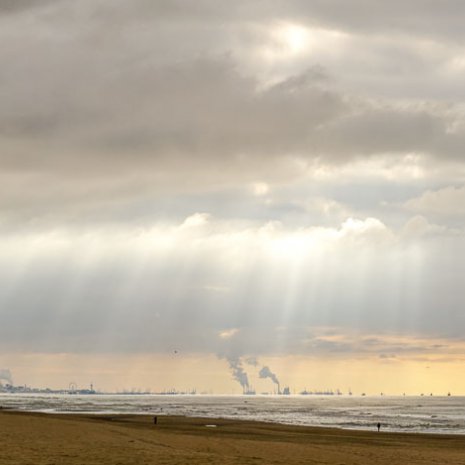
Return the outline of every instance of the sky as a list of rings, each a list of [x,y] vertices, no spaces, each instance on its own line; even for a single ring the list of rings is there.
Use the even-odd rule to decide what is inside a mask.
[[[266,393],[287,385],[293,391],[331,389],[361,393],[465,393],[465,293],[463,283],[465,272],[465,57],[464,2],[456,1],[281,0],[220,2],[212,0],[0,0],[0,299],[0,377],[18,384],[65,389],[71,382],[104,390],[196,388],[198,392],[241,393],[244,385]]]

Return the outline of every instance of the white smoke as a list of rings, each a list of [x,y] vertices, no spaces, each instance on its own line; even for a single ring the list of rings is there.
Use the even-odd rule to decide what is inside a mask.
[[[270,378],[274,383],[278,385],[278,389],[280,384],[276,374],[272,373],[268,366],[263,366],[259,372],[259,377],[263,379]]]
[[[234,379],[239,382],[244,391],[247,391],[249,388],[249,383],[247,373],[244,371],[241,360],[238,358],[228,358],[228,363],[233,375]]]
[[[13,385],[13,382],[11,372],[9,369],[0,369],[0,383],[1,385],[3,380],[4,381],[8,384]]]

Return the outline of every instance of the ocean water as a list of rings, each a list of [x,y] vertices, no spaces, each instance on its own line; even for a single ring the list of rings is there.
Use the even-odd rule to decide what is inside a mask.
[[[350,429],[375,430],[377,422],[381,422],[383,431],[465,434],[465,397],[401,397],[315,396],[213,396],[197,395],[193,396],[177,395],[62,395],[29,394],[0,394],[0,406],[23,411],[58,413],[110,413],[195,416],[218,418],[257,420],[284,424],[335,427]]]

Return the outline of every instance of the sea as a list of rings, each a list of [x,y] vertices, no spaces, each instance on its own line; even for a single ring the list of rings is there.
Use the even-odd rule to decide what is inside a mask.
[[[363,430],[376,430],[377,422],[381,423],[381,431],[425,433],[465,434],[465,397],[413,396],[394,397],[388,396],[351,396],[347,395],[335,396],[300,395],[280,396],[217,396],[195,395],[109,395],[0,394],[0,408],[23,411],[68,414],[88,413],[111,414],[178,415],[190,417],[220,418],[262,421],[290,425],[302,425]]]

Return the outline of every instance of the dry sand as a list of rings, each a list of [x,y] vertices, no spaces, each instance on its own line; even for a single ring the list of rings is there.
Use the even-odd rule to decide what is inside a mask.
[[[118,465],[171,464],[314,464],[413,465],[418,464],[465,465],[465,436],[404,434],[350,431],[333,429],[285,426],[255,422],[176,417],[158,417],[158,425],[153,425],[152,416],[98,416],[82,415],[76,416],[36,414],[0,411],[0,465],[77,464],[81,465],[104,464]],[[217,427],[205,427],[212,424]]]

